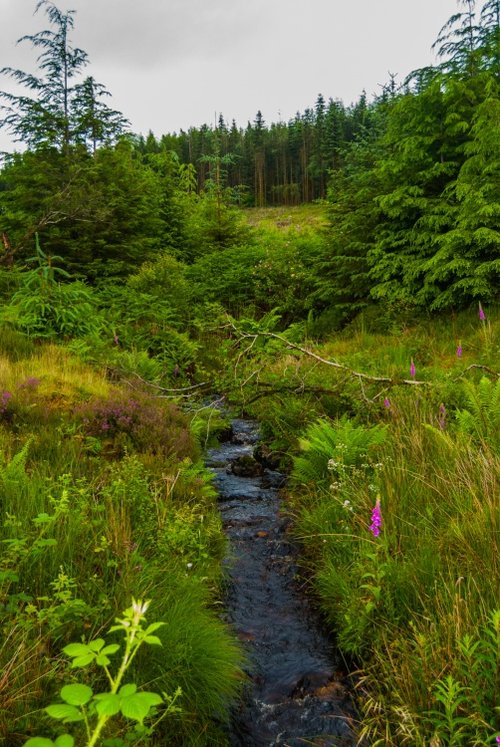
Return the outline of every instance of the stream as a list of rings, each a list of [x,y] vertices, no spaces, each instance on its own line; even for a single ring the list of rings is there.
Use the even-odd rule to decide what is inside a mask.
[[[354,747],[356,740],[353,724],[355,715],[344,672],[340,671],[331,642],[321,626],[298,582],[297,550],[287,531],[289,520],[281,513],[279,491],[284,482],[283,475],[271,469],[265,459],[256,460],[252,457],[259,438],[258,426],[250,421],[236,418],[232,423],[230,440],[207,452],[207,465],[215,474],[215,482],[220,498],[220,509],[226,534],[229,540],[229,554],[225,561],[229,581],[225,600],[226,618],[246,646],[249,662],[248,668],[249,684],[240,707],[233,714],[230,739],[231,747],[258,747],[315,745],[319,747]]]

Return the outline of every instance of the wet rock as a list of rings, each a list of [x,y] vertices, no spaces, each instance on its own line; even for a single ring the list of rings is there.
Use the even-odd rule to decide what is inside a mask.
[[[264,444],[257,444],[253,451],[253,455],[256,461],[257,461],[265,468],[269,470],[277,470],[279,467],[279,458],[269,447]]]
[[[232,440],[234,436],[234,432],[233,428],[231,424],[222,429],[216,433],[217,440],[221,443],[226,443]]]
[[[286,478],[283,474],[279,472],[266,469],[263,475],[262,486],[265,488],[274,488],[278,489],[284,486],[286,482]]]
[[[263,466],[256,461],[252,456],[246,456],[246,455],[238,458],[233,461],[229,468],[230,472],[235,475],[241,477],[257,477],[262,475],[264,471]]]

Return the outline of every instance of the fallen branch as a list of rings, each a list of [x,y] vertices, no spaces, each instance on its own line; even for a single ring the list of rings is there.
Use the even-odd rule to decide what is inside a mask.
[[[343,364],[323,358],[314,352],[300,346],[275,333],[269,332],[260,332],[253,334],[243,333],[233,327],[240,337],[240,339],[253,339],[254,341],[259,337],[265,337],[278,340],[288,348],[296,350],[316,360],[321,363],[342,371],[356,378],[373,383],[382,383],[391,386],[401,385],[418,386],[431,386],[433,382],[411,379],[394,379],[390,377],[373,376],[362,372],[357,371]]]
[[[458,381],[466,375],[470,370],[475,369],[485,370],[493,376],[500,379],[500,373],[496,371],[485,365],[479,364],[471,364],[457,377],[452,381]]]
[[[247,400],[245,400],[245,405],[251,404],[261,398],[287,392],[291,392],[295,394],[317,394],[334,395],[338,394],[338,389],[329,389],[317,386],[306,386],[305,384],[293,385],[283,385],[277,386],[274,384],[267,382],[259,382],[255,385],[267,391],[259,391]]]

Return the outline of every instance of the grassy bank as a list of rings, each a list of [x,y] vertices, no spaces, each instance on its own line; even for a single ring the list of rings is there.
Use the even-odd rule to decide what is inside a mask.
[[[305,570],[327,621],[347,661],[360,670],[359,701],[362,716],[361,733],[373,745],[493,745],[498,732],[500,613],[498,605],[500,505],[500,326],[492,309],[485,321],[472,312],[434,322],[400,323],[393,334],[373,332],[364,318],[324,344],[301,343],[318,357],[312,357],[273,339],[268,341],[269,368],[259,371],[259,381],[248,398],[248,409],[266,423],[268,442],[293,466],[288,506],[295,519],[295,531],[303,546]],[[317,358],[338,363],[344,368],[331,367]],[[247,367],[256,370],[257,353]]]
[[[158,724],[148,744],[224,744],[220,729],[241,680],[239,648],[216,614],[224,540],[211,481],[200,462],[201,450],[194,431],[202,432],[176,406],[134,386],[111,381],[104,370],[92,369],[57,345],[34,345],[26,338],[5,328],[0,339],[0,493],[2,509],[0,586],[2,602],[0,613],[3,641],[0,653],[0,738],[8,745],[24,744],[29,735],[53,737],[65,729],[43,711],[47,704],[57,702],[61,686],[81,681],[99,692],[107,689],[102,667],[71,669],[62,649],[71,642],[89,642],[100,637],[133,599],[149,599],[148,622],[164,621],[158,633],[162,646],[152,645],[142,650],[127,676],[139,686],[167,696],[149,724],[159,720],[168,709],[168,698],[181,689],[172,712]],[[120,716],[111,721],[103,737],[122,739],[135,723]],[[84,735],[83,727],[76,723],[71,733]],[[127,743],[137,743],[137,733]]]

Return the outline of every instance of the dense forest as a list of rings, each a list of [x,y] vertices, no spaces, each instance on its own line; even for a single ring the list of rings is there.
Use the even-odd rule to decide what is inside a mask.
[[[45,29],[20,40],[35,49],[36,73],[4,67],[2,76],[21,85],[22,93],[0,92],[1,124],[25,149],[3,155],[0,172],[0,542],[0,670],[0,739],[13,746],[227,745],[228,714],[246,679],[244,649],[218,613],[223,594],[225,542],[210,472],[203,466],[203,452],[227,430],[230,411],[258,419],[269,455],[289,476],[285,497],[294,536],[301,545],[305,581],[356,680],[359,745],[470,747],[497,743],[500,618],[497,593],[500,474],[500,231],[500,2],[463,0],[434,43],[439,64],[414,71],[399,85],[395,75],[371,102],[364,93],[352,107],[318,94],[315,105],[288,122],[266,123],[259,111],[245,129],[223,122],[160,137],[132,134],[125,116],[110,107],[107,88],[86,73],[88,55],[70,42],[76,14],[42,0],[36,6]],[[223,397],[229,412],[209,405]]]

